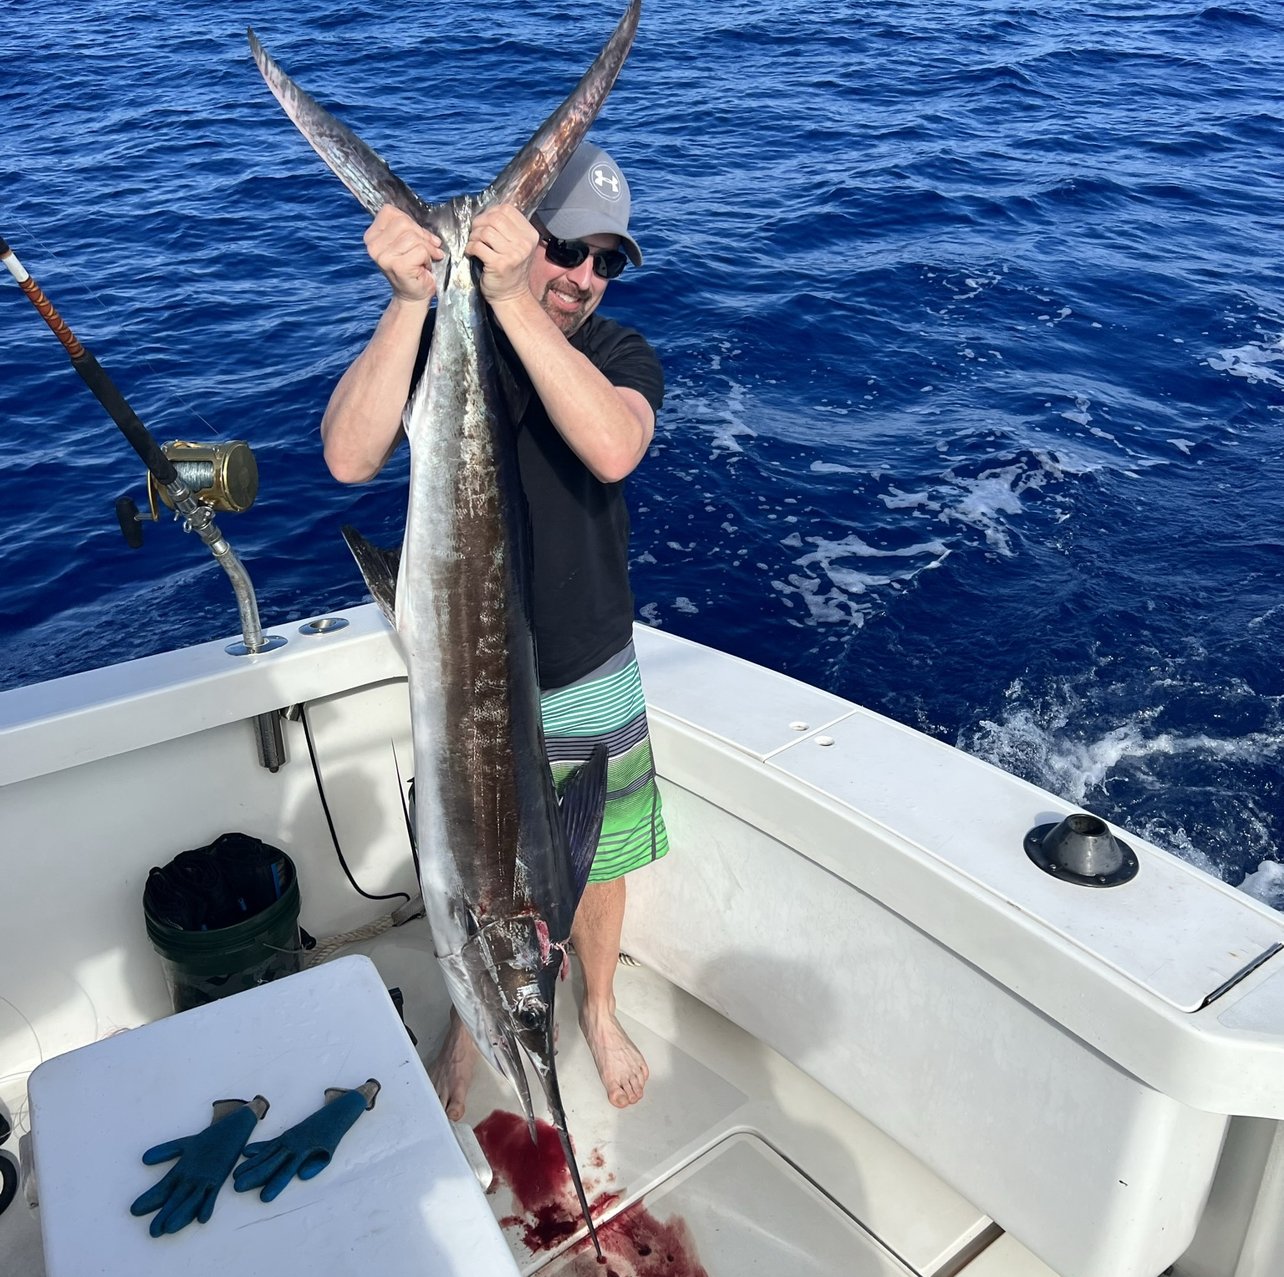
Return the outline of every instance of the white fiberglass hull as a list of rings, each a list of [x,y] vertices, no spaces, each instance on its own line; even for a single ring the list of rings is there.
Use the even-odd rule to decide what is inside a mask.
[[[558,1070],[581,1148],[601,1152],[596,1182],[604,1214],[682,1224],[705,1272],[776,1271],[773,1245],[799,1257],[790,1272],[832,1272],[833,1255],[868,1251],[861,1273],[991,1277],[1155,1277],[1172,1262],[1181,1277],[1269,1277],[1284,1269],[1284,1229],[1270,1184],[1284,1152],[1278,1124],[1284,1112],[1284,918],[1134,838],[1141,871],[1128,885],[1094,891],[1048,877],[1023,854],[1024,832],[1070,810],[1050,795],[841,699],[654,630],[636,633],[674,852],[631,879],[625,947],[643,966],[620,974],[621,1011],[653,1067],[647,1100],[624,1113],[605,1104],[571,1017],[564,1022]],[[305,705],[327,801],[352,875],[371,896],[414,890],[397,778],[413,774],[403,670],[386,627],[373,608],[355,608],[343,628],[308,636],[292,625],[279,652],[239,659],[216,643],[0,695],[0,869],[9,901],[0,938],[0,1099],[23,1129],[27,1076],[42,1060],[168,1013],[167,991],[142,926],[141,891],[149,867],[235,828],[287,849],[300,868],[304,925],[316,935],[344,932],[378,918],[396,904],[357,895],[335,856],[298,715],[285,724],[288,762],[275,774],[258,765],[249,721],[263,712]],[[445,997],[421,935],[406,927],[367,946],[429,1054],[442,1030]],[[573,1261],[531,1231],[502,1183],[493,1198],[522,1271],[567,1272]],[[0,1271],[40,1274],[39,1217],[20,1202],[0,1217]],[[481,1123],[505,1101],[494,1079],[480,1077],[468,1118]]]

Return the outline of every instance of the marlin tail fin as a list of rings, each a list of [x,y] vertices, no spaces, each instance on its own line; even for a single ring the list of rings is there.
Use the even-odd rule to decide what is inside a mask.
[[[514,204],[527,216],[536,208],[584,137],[610,91],[630,50],[640,18],[641,0],[632,0],[615,30],[593,63],[566,99],[545,121],[482,195],[483,206],[500,203]]]
[[[372,216],[389,202],[438,235],[455,221],[456,213],[450,204],[427,204],[393,172],[385,160],[294,82],[267,52],[251,28],[246,30],[251,50],[266,83],[305,138]],[[529,216],[587,132],[611,88],[630,49],[640,17],[641,0],[632,0],[608,42],[572,92],[541,126],[480,197],[480,207],[509,202]]]
[[[373,217],[386,202],[392,204],[437,234],[450,216],[446,206],[427,204],[391,170],[386,161],[293,81],[266,51],[252,29],[247,28],[247,35],[254,58],[267,85],[308,142]]]

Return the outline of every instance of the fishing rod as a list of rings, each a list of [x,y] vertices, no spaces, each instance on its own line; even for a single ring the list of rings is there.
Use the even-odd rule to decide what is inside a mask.
[[[227,446],[229,451],[184,444],[169,445],[172,451],[191,460],[182,468],[199,489],[208,486],[214,494],[199,501],[173,459],[159,445],[94,355],[81,344],[38,284],[25,269],[8,243],[0,236],[0,259],[65,349],[75,369],[148,469],[153,519],[157,519],[156,494],[183,519],[185,529],[197,533],[230,578],[237,602],[245,645],[229,648],[237,654],[255,654],[278,646],[283,640],[263,635],[254,591],[247,570],[214,522],[214,506],[234,512],[248,508],[257,485],[257,472],[247,445],[238,442]],[[141,543],[137,509],[126,496],[117,502],[117,514],[128,544],[135,548]]]

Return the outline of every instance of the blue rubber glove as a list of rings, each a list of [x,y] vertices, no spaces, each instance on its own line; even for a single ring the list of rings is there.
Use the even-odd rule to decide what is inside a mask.
[[[273,1139],[250,1144],[244,1149],[245,1159],[233,1172],[234,1189],[239,1193],[262,1187],[260,1198],[264,1203],[273,1201],[296,1175],[302,1180],[312,1179],[328,1165],[340,1140],[366,1109],[372,1107],[380,1085],[375,1079],[370,1079],[359,1088],[348,1090],[328,1089],[323,1107]]]
[[[153,1238],[177,1232],[195,1219],[205,1224],[210,1219],[219,1190],[234,1166],[257,1122],[268,1110],[268,1101],[257,1095],[252,1101],[233,1100],[215,1102],[211,1125],[196,1134],[170,1141],[150,1148],[142,1156],[143,1164],[150,1165],[178,1158],[177,1164],[158,1182],[136,1199],[130,1207],[131,1215],[140,1216],[156,1212],[148,1230]]]

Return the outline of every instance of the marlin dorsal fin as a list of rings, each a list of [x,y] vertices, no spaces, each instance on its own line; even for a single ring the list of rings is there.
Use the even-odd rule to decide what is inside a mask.
[[[396,622],[395,611],[396,587],[401,555],[401,547],[387,549],[376,546],[364,537],[350,525],[343,525],[341,532],[355,559],[372,596],[390,623],[395,626]]]

